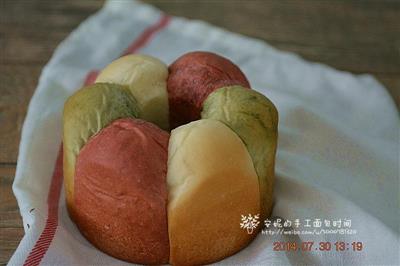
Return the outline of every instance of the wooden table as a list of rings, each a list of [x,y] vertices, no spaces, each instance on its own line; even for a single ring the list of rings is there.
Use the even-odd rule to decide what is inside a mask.
[[[322,62],[339,69],[359,73],[372,73],[385,85],[399,107],[400,99],[400,1],[296,1],[281,0],[273,1],[248,1],[242,4],[238,1],[153,1],[148,1],[169,14],[203,20],[235,32],[262,39],[280,49],[297,53],[308,60]],[[29,101],[34,91],[42,68],[49,59],[58,43],[62,40],[82,21],[102,6],[102,1],[87,0],[61,1],[48,1],[29,0],[21,1],[1,0],[0,14],[0,150],[0,265],[7,262],[23,236],[23,228],[16,201],[11,190],[17,159],[21,128],[23,123]]]

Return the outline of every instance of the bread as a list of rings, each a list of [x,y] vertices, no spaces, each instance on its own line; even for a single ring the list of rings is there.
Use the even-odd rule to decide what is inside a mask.
[[[169,144],[168,172],[167,177],[169,194],[168,207],[168,228],[170,243],[170,262],[175,265],[196,265],[205,264],[220,260],[235,253],[245,246],[255,235],[249,234],[239,227],[241,215],[249,213],[255,214],[260,212],[260,204],[258,180],[249,153],[241,140],[235,133],[222,123],[216,120],[202,119],[177,128],[172,131]]]
[[[165,130],[169,129],[168,116],[169,118],[168,105],[167,84],[168,70],[167,66],[162,62],[156,58],[144,55],[127,55],[114,61],[101,71],[95,82],[100,83],[105,82],[126,85],[132,94],[137,99],[138,106],[141,111],[140,117],[145,120],[153,123]]]
[[[231,61],[214,53],[199,51],[188,53],[182,56],[169,66],[169,70],[168,83],[167,83],[170,113],[170,123],[172,129],[176,127],[201,118],[200,114],[203,102],[211,92],[220,87],[232,85],[241,85],[250,89],[247,79],[240,69]]]
[[[277,110],[266,97],[250,89],[246,77],[233,62],[216,54],[205,52],[191,52],[177,59],[169,68],[158,59],[141,55],[129,55],[116,60],[102,71],[94,84],[80,89],[65,102],[63,117],[64,175],[68,210],[72,219],[86,239],[102,251],[119,259],[135,263],[150,264],[196,265],[216,262],[245,248],[261,229],[263,220],[271,214],[278,117]],[[242,215],[262,215],[254,231],[240,227]]]
[[[104,127],[113,121],[119,118],[130,117],[134,118],[138,116],[139,111],[136,100],[125,87],[114,84],[100,83],[79,90],[68,99],[64,105],[63,120],[63,161],[64,181],[68,207],[72,213],[73,209],[74,183],[75,165],[76,159],[81,149],[91,136],[95,135]]]
[[[261,216],[262,220],[266,219],[272,212],[275,156],[277,147],[277,138],[278,114],[277,110],[271,101],[263,95],[253,90],[249,90],[240,86],[221,87],[210,94],[204,103],[203,110],[201,116],[204,119],[215,119],[221,121],[233,130],[242,139],[248,150],[252,159],[259,181],[260,188]]]
[[[169,134],[150,123],[139,119],[126,118],[116,120],[104,128],[87,142],[77,157],[75,179],[74,213],[76,222],[80,230],[89,241],[106,253],[124,260],[144,264],[152,264],[167,263],[169,256],[169,243],[167,227],[167,187],[166,183],[167,161],[167,153]]]

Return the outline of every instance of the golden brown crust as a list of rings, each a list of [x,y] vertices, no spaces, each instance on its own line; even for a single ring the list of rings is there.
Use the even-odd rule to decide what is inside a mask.
[[[168,216],[168,225],[170,244],[170,263],[174,265],[191,265],[211,263],[222,259],[235,253],[246,246],[253,239],[256,234],[249,234],[244,230],[240,228],[241,215],[256,214],[260,213],[259,190],[258,180],[250,157],[243,143],[235,133],[219,121],[204,119],[180,127],[172,131],[170,140],[167,179],[169,191]]]

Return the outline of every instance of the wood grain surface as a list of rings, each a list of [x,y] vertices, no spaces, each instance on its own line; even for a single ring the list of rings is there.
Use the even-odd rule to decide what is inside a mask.
[[[287,0],[265,1],[217,1],[147,0],[152,4],[170,14],[195,19],[199,19],[235,32],[262,39],[279,49],[296,53],[308,60],[324,63],[339,69],[356,73],[371,73],[384,84],[398,107],[400,102],[400,1],[291,1]],[[17,1],[1,0],[0,5],[0,192],[0,264],[7,263],[23,235],[22,221],[20,217],[17,204],[11,188],[15,172],[21,129],[29,102],[37,84],[40,73],[43,67],[50,58],[57,45],[81,22],[101,7],[104,1],[86,0],[56,1],[22,0]]]

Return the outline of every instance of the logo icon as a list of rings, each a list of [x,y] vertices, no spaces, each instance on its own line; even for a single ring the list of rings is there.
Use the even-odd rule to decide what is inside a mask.
[[[253,215],[250,214],[246,215],[241,215],[241,219],[240,228],[245,229],[246,229],[248,234],[252,234],[254,229],[258,226],[260,222],[259,219],[259,214]]]

